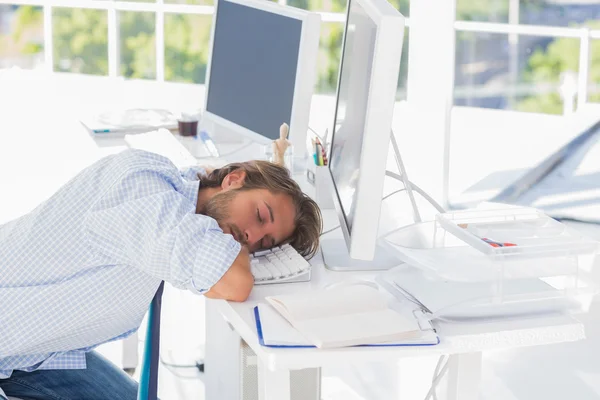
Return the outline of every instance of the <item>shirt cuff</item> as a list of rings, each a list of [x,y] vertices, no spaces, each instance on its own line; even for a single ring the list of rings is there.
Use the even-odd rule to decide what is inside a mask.
[[[239,254],[241,246],[231,235],[222,233],[215,220],[214,225],[218,228],[209,229],[202,239],[202,246],[197,253],[192,278],[190,282],[191,286],[189,289],[197,293],[202,294],[206,292],[219,281],[231,266]]]

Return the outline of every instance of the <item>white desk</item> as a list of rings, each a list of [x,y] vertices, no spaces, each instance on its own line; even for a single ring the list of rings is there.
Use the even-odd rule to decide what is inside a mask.
[[[309,291],[333,281],[358,276],[358,274],[329,273],[317,266],[313,280],[308,283],[257,287],[247,303],[237,304],[220,301],[207,301],[207,315],[206,394],[207,400],[239,398],[239,345],[243,339],[257,356],[261,398],[283,400],[290,397],[289,371],[307,368],[317,368],[328,365],[359,364],[374,361],[407,360],[406,367],[400,371],[401,388],[411,384],[411,357],[425,357],[444,353],[453,355],[449,372],[448,393],[451,398],[466,400],[476,398],[482,352],[495,349],[546,344],[577,340],[584,337],[582,324],[564,318],[527,320],[516,323],[445,326],[439,326],[443,342],[439,346],[424,348],[357,348],[334,350],[292,349],[272,349],[259,347],[251,310],[264,296],[287,291]],[[15,198],[14,204],[4,204],[0,221],[8,220],[30,210],[80,170],[105,152],[98,153],[94,142],[75,121],[65,125],[63,121],[55,117],[58,110],[50,106],[60,104],[62,113],[74,114],[77,108],[103,110],[109,104],[121,99],[121,91],[104,91],[107,97],[105,105],[90,108],[81,102],[90,96],[71,97],[62,84],[54,86],[49,80],[45,98],[40,96],[40,80],[24,85],[31,80],[25,79],[0,102],[4,112],[3,129],[11,135],[1,135],[0,158],[4,173],[3,187],[7,192],[24,194]],[[178,96],[149,96],[145,99],[177,99]],[[118,139],[113,143],[103,143],[100,147],[122,144]],[[34,97],[15,94],[36,92]],[[103,88],[106,80],[98,81],[98,86]],[[181,104],[189,104],[189,96]],[[140,108],[146,104],[134,103]],[[144,89],[134,92],[144,94]],[[88,90],[84,93],[100,92]]]
[[[438,346],[426,347],[360,348],[330,349],[281,349],[262,347],[258,342],[253,312],[253,308],[267,296],[284,293],[306,293],[331,283],[347,279],[372,279],[376,273],[332,272],[323,268],[321,256],[317,255],[313,260],[313,277],[311,282],[261,286],[256,286],[247,302],[237,303],[218,300],[207,300],[206,371],[206,400],[242,399],[240,383],[240,347],[244,341],[256,355],[258,370],[259,400],[291,400],[290,371],[339,365],[360,364],[375,362],[403,361],[399,374],[400,384],[399,396],[410,391],[408,387],[412,384],[410,358],[446,354],[451,355],[446,386],[439,391],[445,391],[448,399],[469,400],[478,399],[482,352],[491,350],[540,345],[580,340],[585,337],[583,325],[571,317],[561,316],[490,322],[436,325],[442,341]],[[325,211],[326,225],[335,226],[330,221],[335,217],[332,211]]]

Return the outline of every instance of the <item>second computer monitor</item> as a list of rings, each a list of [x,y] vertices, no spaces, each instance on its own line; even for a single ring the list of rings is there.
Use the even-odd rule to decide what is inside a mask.
[[[213,23],[212,48],[207,75],[207,85],[204,118],[265,144],[279,137],[279,126],[285,122],[290,126],[289,138],[299,156],[306,146],[306,134],[314,84],[320,25],[320,15],[262,0],[218,0]]]
[[[350,0],[349,4],[337,92],[337,100],[329,167],[331,180],[331,188],[350,257],[359,260],[372,260],[375,254],[379,223],[380,209],[400,63],[405,22],[403,16],[385,0]]]

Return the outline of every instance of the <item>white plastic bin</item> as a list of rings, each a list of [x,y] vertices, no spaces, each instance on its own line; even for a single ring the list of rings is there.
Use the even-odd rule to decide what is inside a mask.
[[[386,235],[381,241],[405,262],[424,271],[432,277],[459,284],[486,284],[489,288],[490,298],[477,300],[483,304],[522,303],[558,299],[570,305],[586,307],[598,290],[596,283],[592,280],[590,272],[600,244],[536,210],[529,208],[515,208],[504,210],[469,210],[436,215],[436,220],[413,225],[396,230]],[[515,293],[512,289],[515,285],[532,289]]]

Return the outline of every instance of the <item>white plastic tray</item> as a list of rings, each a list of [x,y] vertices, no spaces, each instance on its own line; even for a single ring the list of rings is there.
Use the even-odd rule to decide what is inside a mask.
[[[436,220],[439,226],[463,241],[470,246],[488,256],[496,257],[513,256],[536,256],[549,257],[568,254],[581,254],[593,252],[598,249],[598,242],[585,237],[577,231],[532,208],[513,208],[502,210],[469,210],[438,214]]]
[[[416,267],[435,273],[444,279],[467,282],[549,277],[562,276],[580,277],[582,270],[586,271],[590,269],[596,257],[595,250],[598,244],[592,241],[595,247],[591,247],[591,251],[574,254],[564,250],[552,249],[547,253],[540,252],[536,254],[511,253],[508,257],[487,254],[466,243],[439,226],[435,221],[430,221],[412,225],[390,232],[382,238],[381,243],[389,249],[401,260]]]

